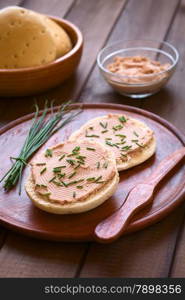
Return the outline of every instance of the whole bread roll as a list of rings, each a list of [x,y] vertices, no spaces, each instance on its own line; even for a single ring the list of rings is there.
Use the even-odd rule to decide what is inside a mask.
[[[52,61],[56,58],[57,54],[57,47],[52,35],[50,31],[42,19],[38,15],[38,14],[20,7],[8,7],[4,9],[0,10],[0,47],[1,51],[0,60],[0,68],[17,68],[38,66],[44,64],[48,63]]]
[[[72,49],[72,44],[70,39],[68,35],[64,29],[55,22],[46,16],[42,15],[40,16],[43,18],[47,28],[50,32],[54,40],[56,46],[57,52],[56,54],[57,58],[62,56],[64,55]]]

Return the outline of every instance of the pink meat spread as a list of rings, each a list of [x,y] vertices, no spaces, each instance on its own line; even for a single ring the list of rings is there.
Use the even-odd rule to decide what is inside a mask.
[[[126,161],[137,152],[142,150],[144,148],[150,143],[153,138],[153,131],[145,125],[146,126],[139,126],[137,120],[136,120],[125,115],[114,114],[110,114],[99,118],[94,119],[88,122],[86,127],[85,125],[82,130],[80,129],[78,134],[77,134],[76,138],[83,138],[92,139],[100,142],[104,144],[108,148],[114,152],[117,162]]]
[[[131,83],[140,83],[144,82],[149,81],[149,82],[155,80],[160,79],[164,76],[159,77],[159,73],[163,71],[166,71],[170,66],[170,64],[168,63],[163,64],[158,61],[156,61],[144,56],[118,57],[120,56],[116,57],[115,57],[112,63],[108,64],[107,68],[110,72],[115,73],[122,76],[129,76],[122,79],[124,82]],[[152,76],[144,76],[146,75],[154,75]]]
[[[40,195],[52,202],[57,202],[61,204],[85,200],[86,198],[100,189],[114,177],[116,173],[116,167],[114,161],[110,159],[110,151],[109,151],[99,143],[93,143],[87,140],[78,142],[67,142],[46,150],[45,153],[38,154],[35,160],[32,164],[32,175],[35,185],[35,191]]]

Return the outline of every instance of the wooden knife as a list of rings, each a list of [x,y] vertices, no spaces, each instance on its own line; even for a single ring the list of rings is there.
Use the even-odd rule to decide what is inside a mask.
[[[134,188],[133,187],[127,196],[126,200],[122,206],[114,213],[110,216],[98,224],[95,229],[94,235],[96,240],[103,243],[108,243],[112,242],[121,236],[121,235],[125,230],[134,214],[149,204],[151,204],[153,200],[153,196],[155,188],[164,177],[182,160],[185,155],[185,147],[183,147],[168,156],[160,162],[156,169],[148,179],[145,182],[137,184]]]

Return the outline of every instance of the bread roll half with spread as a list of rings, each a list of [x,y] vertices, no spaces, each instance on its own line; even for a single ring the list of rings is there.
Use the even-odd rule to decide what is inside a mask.
[[[101,144],[100,143],[84,140],[85,141],[73,142],[68,141],[55,146],[38,155],[31,164],[31,171],[25,186],[27,194],[36,206],[45,211],[57,214],[71,214],[84,212],[92,209],[98,206],[112,196],[116,189],[119,181],[119,176],[117,171],[115,158],[112,152]]]
[[[105,146],[112,151],[115,157],[118,171],[128,169],[141,163],[145,161],[149,158],[155,153],[156,147],[156,140],[153,131],[144,123],[138,120],[125,115],[117,114],[110,114],[92,119],[83,125],[80,129],[75,132],[70,136],[69,140],[76,141],[84,138],[93,141],[97,141],[101,143]]]

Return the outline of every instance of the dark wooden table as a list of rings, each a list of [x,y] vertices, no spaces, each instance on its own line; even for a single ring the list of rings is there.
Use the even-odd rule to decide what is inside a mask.
[[[185,119],[185,70],[184,66],[185,56],[184,46],[185,36],[185,0],[96,0],[92,1],[82,0],[27,0],[23,1],[9,0],[0,0],[0,7],[7,5],[19,5],[39,12],[66,18],[78,26],[83,33],[85,42],[83,56],[78,70],[72,78],[59,87],[43,95],[38,96],[37,99],[41,107],[46,96],[50,99],[56,98],[56,105],[68,99],[85,102],[100,102],[119,103],[136,106],[154,112],[171,122],[180,129],[184,131]],[[18,235],[0,227],[0,277],[185,277],[185,233],[184,224],[185,216],[183,204],[169,216],[159,223],[139,232],[123,237],[111,245],[101,245],[94,243],[59,243],[36,240]],[[145,100],[130,100],[113,92],[100,76],[96,64],[96,57],[99,50],[107,43],[121,39],[136,39],[140,38],[150,38],[169,41],[177,47],[180,53],[180,61],[177,71],[168,86],[159,93]],[[0,99],[0,123],[3,125],[33,110],[33,97],[18,99]]]

